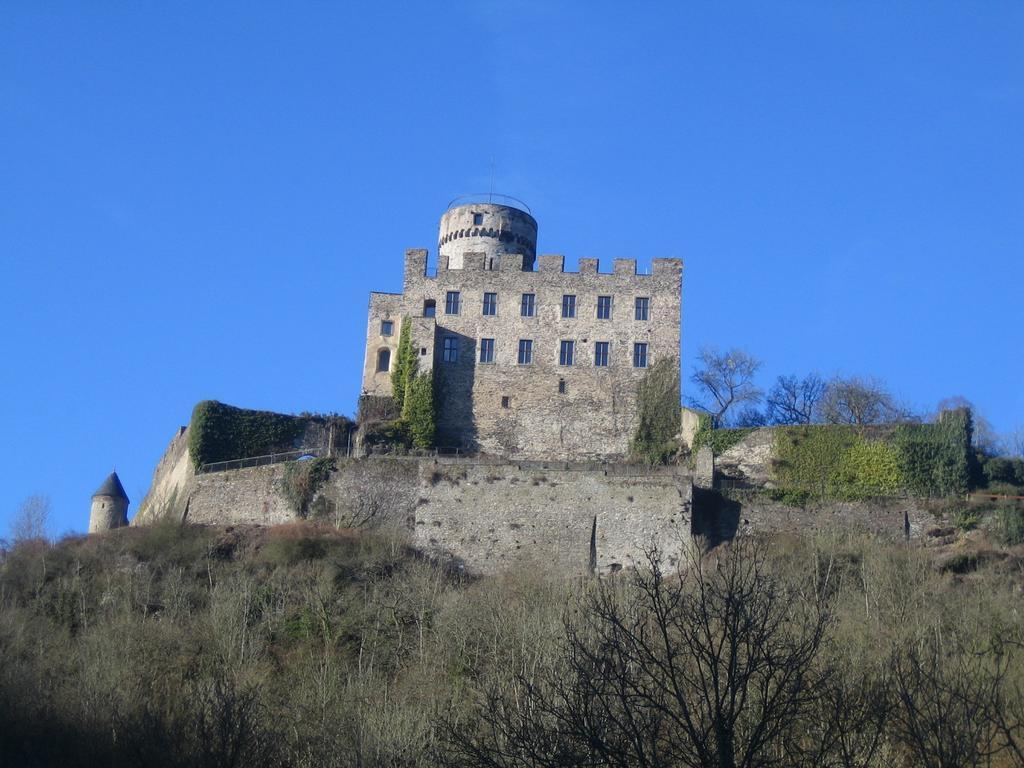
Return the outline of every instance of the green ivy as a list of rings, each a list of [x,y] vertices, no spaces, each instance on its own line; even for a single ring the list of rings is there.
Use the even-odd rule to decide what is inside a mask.
[[[411,319],[407,316],[402,318],[397,357],[391,376],[392,388],[392,395],[396,409],[399,413],[403,413],[407,391],[417,372],[418,360],[413,349],[411,339]]]
[[[703,446],[710,446],[715,456],[720,456],[756,430],[752,428],[737,428],[715,429],[712,425],[712,417],[708,414],[702,414],[699,419],[698,429],[694,436],[691,451],[694,456]]]
[[[970,417],[955,411],[936,424],[903,424],[890,429],[841,425],[814,425],[776,428],[774,479],[780,489],[802,491],[816,498],[861,499],[892,495],[904,491],[920,496],[948,496],[966,491],[969,484]]]
[[[678,450],[677,435],[680,429],[680,383],[678,358],[668,357],[659,360],[646,370],[637,390],[638,426],[630,447],[632,456],[652,465],[666,463]]]
[[[912,493],[923,496],[944,496],[965,493],[971,485],[972,465],[972,455],[970,447],[972,425],[969,411],[964,408],[944,413],[938,422],[930,424],[909,424],[898,427],[894,436],[894,442],[897,447],[905,486]]]
[[[208,399],[196,405],[192,414],[189,431],[189,452],[193,465],[197,468],[206,463],[263,455],[293,449],[295,441],[301,437],[312,418],[295,416],[238,408]]]
[[[408,383],[406,392],[402,419],[405,423],[413,445],[417,448],[425,449],[433,446],[436,432],[433,387],[433,379],[430,374],[424,373],[412,377]]]

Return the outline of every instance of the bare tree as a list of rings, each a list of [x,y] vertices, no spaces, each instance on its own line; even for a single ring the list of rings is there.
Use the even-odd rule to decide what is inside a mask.
[[[1011,457],[1024,458],[1024,424],[1017,427],[1007,435],[1004,441],[1008,452]]]
[[[963,647],[951,633],[944,634],[935,628],[907,648],[896,652],[893,664],[893,685],[897,703],[893,711],[893,727],[898,737],[916,758],[915,764],[928,768],[965,768],[982,765],[1002,748],[993,725],[997,717],[996,710],[1004,669],[1001,665],[994,669],[991,655]]]
[[[690,400],[693,404],[708,411],[715,417],[716,423],[726,423],[730,409],[743,405],[756,405],[762,399],[762,392],[753,382],[762,362],[742,349],[734,348],[721,353],[715,347],[702,347],[699,356],[699,362],[690,379],[698,388],[701,397]]]
[[[882,382],[876,379],[854,376],[847,378],[837,377],[831,380],[819,402],[817,408],[820,420],[827,423],[865,425],[905,420],[908,416],[907,410],[898,405],[895,399]]]
[[[801,736],[801,722],[814,700],[817,684],[815,663],[831,620],[827,601],[813,588],[803,592],[772,577],[766,566],[764,545],[739,538],[714,563],[692,554],[679,571],[666,572],[657,554],[624,585],[612,581],[599,584],[582,606],[580,618],[568,617],[562,657],[540,676],[520,675],[513,689],[490,688],[471,728],[449,720],[443,728],[452,747],[449,764],[471,766],[670,766],[744,768],[773,764],[773,755]]]
[[[25,541],[46,539],[51,508],[51,503],[48,496],[37,494],[29,497],[21,504],[11,523],[11,532],[13,543],[17,544]]]
[[[780,375],[766,397],[766,412],[769,423],[776,425],[808,424],[812,422],[816,409],[826,392],[827,384],[817,373],[811,373],[800,379],[793,375]]]

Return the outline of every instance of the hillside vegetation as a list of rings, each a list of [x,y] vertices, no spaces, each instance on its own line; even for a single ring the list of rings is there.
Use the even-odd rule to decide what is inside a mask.
[[[0,765],[37,766],[938,766],[1023,765],[1024,671],[1020,556],[944,530],[945,549],[894,546],[859,538],[741,540],[674,567],[653,557],[647,567],[596,580],[527,572],[476,581],[423,559],[396,535],[294,525],[270,529],[159,525],[49,544],[27,541],[4,553],[0,573]]]

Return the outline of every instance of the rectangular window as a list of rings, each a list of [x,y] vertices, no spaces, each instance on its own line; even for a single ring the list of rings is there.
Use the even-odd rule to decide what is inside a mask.
[[[501,408],[510,408],[510,396],[501,396]]]
[[[490,315],[492,316],[497,314],[497,293],[484,293],[483,298],[483,315]]]
[[[560,346],[560,351],[559,364],[562,366],[572,366],[574,357],[574,341],[568,340],[562,340]]]
[[[635,302],[635,320],[646,321],[649,319],[649,297],[636,297]]]
[[[381,336],[389,337],[393,335],[393,321],[389,320],[385,320],[381,322]]]
[[[473,222],[474,226],[479,226],[483,224],[483,214],[479,213],[473,213]]]
[[[533,317],[535,314],[535,294],[531,293],[522,293],[521,310],[521,316],[526,317]]]
[[[648,364],[648,347],[647,343],[634,343],[633,364],[635,368],[646,368]]]
[[[532,361],[533,343],[531,339],[519,339],[518,356],[518,365],[531,365]]]
[[[457,291],[448,291],[446,295],[446,303],[445,310],[446,314],[453,315],[459,314],[460,308],[460,293]]]
[[[576,315],[576,295],[563,295],[562,304],[562,318],[574,318]]]
[[[594,364],[598,367],[607,367],[609,364],[609,342],[603,342],[599,341],[595,343],[595,351]]]
[[[612,296],[598,296],[597,303],[597,319],[610,319],[611,314],[612,300]]]
[[[443,354],[442,358],[444,362],[457,362],[458,356],[458,341],[457,337],[451,336],[444,337],[443,346]]]
[[[566,394],[566,383],[563,379],[559,379],[558,390],[559,394]]]
[[[481,338],[479,346],[479,363],[494,363],[494,339],[486,338]]]

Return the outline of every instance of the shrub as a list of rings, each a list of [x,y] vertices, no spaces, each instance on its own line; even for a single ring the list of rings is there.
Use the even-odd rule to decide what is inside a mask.
[[[997,538],[1002,544],[1010,546],[1024,543],[1024,507],[1010,503],[997,505],[993,518],[993,530]]]
[[[1024,459],[1013,459],[1002,457],[993,457],[986,460],[982,465],[982,469],[987,486],[996,483],[1003,483],[1013,485],[1024,485]]]
[[[952,519],[954,526],[960,530],[966,532],[977,528],[981,521],[981,515],[977,510],[963,507],[957,509],[953,512]]]

